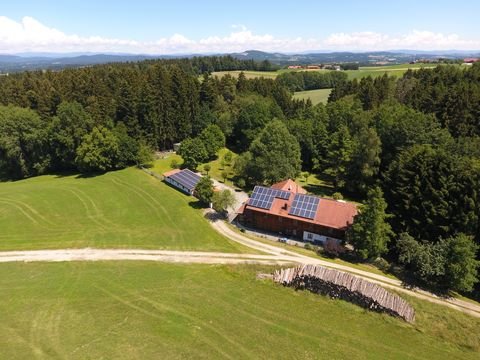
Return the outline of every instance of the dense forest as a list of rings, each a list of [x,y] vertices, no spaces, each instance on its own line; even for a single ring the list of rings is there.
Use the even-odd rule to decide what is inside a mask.
[[[478,282],[476,253],[480,238],[480,63],[463,70],[455,65],[407,72],[401,79],[386,76],[349,81],[341,71],[323,75],[284,75],[277,80],[260,78],[248,79],[242,74],[237,78],[228,75],[218,78],[210,75],[210,71],[242,69],[271,70],[271,64],[237,60],[229,57],[201,58],[104,65],[53,72],[26,72],[0,78],[0,172],[4,178],[21,178],[49,172],[78,169],[83,172],[114,169],[145,161],[151,149],[170,149],[175,142],[183,141],[180,151],[193,167],[215,155],[215,149],[223,143],[240,154],[234,166],[239,185],[268,184],[306,172],[316,174],[333,185],[333,191],[365,203],[348,236],[360,259],[372,260],[381,256],[401,266],[405,273],[420,284],[441,290],[471,291]],[[334,87],[328,104],[312,106],[310,101],[293,100],[292,91],[326,85]]]
[[[279,75],[276,79],[276,81],[285,86],[291,91],[304,91],[318,89],[325,89],[337,87],[337,84],[346,82],[348,76],[345,72],[335,71],[322,72],[308,71],[296,71],[294,72],[285,72]]]

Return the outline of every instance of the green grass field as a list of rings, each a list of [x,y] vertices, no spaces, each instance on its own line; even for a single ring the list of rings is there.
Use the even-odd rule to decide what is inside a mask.
[[[229,175],[226,181],[226,185],[232,186],[234,185],[231,178],[234,175],[232,167],[234,160],[238,155],[232,151],[232,163],[229,165],[222,166],[221,161],[223,157],[229,150],[226,148],[221,148],[217,154],[217,158],[213,160],[203,164],[201,164],[197,167],[196,171],[206,175],[204,168],[204,166],[208,163],[210,166],[209,176],[219,181],[223,182],[222,172],[227,171]],[[165,157],[154,161],[153,167],[149,169],[158,174],[162,174],[168,171],[172,170],[171,163],[174,159],[179,165],[183,163],[182,157],[176,154],[172,153]]]
[[[0,297],[0,310],[2,317],[0,328],[0,351],[3,359],[40,359],[53,358],[76,359],[213,359],[217,358],[248,359],[477,359],[480,348],[480,321],[444,307],[409,299],[417,310],[417,320],[413,326],[398,319],[368,311],[349,303],[276,285],[267,280],[261,281],[255,279],[256,271],[271,271],[271,269],[246,266],[177,265],[146,262],[75,262],[71,263],[21,263],[0,265],[0,287],[6,296]]]
[[[309,99],[312,101],[313,105],[320,103],[326,104],[328,102],[328,98],[331,92],[331,89],[320,89],[316,90],[312,90],[308,91],[296,92],[293,97],[296,99],[304,100]]]
[[[73,175],[64,177],[52,176],[42,176],[15,182],[0,183],[0,250],[86,247],[120,247],[237,252],[249,251],[240,245],[224,238],[212,229],[196,205],[197,200],[178,191],[137,169],[130,168],[124,170],[108,173],[94,177],[84,178]]]
[[[369,76],[376,77],[384,75],[385,73],[391,76],[401,77],[408,69],[433,68],[437,66],[434,64],[399,64],[397,65],[374,66],[360,67],[359,70],[347,70],[346,72],[350,80],[363,78]],[[249,79],[259,77],[271,78],[274,79],[280,74],[286,72],[306,71],[325,72],[330,71],[321,69],[317,70],[306,70],[302,69],[298,70],[286,69],[279,69],[281,70],[271,72],[255,71],[244,71],[246,78]],[[220,77],[226,74],[229,74],[237,78],[241,71],[222,71],[213,73],[211,74]]]
[[[210,166],[209,176],[219,181],[223,182],[224,180],[222,176],[222,172],[226,171],[229,175],[225,181],[226,185],[232,186],[234,185],[231,178],[234,175],[232,167],[236,157],[238,156],[236,153],[232,152],[232,161],[230,165],[224,164],[226,165],[222,166],[222,160],[224,156],[229,150],[227,148],[223,148],[218,151],[216,159],[209,162],[208,163]],[[205,164],[198,165],[197,171],[201,172],[206,175],[204,168]]]
[[[179,166],[183,163],[183,160],[181,156],[176,154],[177,153],[170,153],[161,158],[154,161],[153,166],[154,167],[148,169],[153,171],[158,174],[162,175],[164,173],[173,169],[171,165],[172,161],[176,161]]]

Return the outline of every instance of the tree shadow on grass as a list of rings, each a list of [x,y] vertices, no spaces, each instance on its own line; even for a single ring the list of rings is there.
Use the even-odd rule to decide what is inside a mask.
[[[58,171],[54,173],[52,173],[56,178],[73,177],[76,179],[88,179],[102,176],[107,174],[108,173],[112,173],[116,172],[127,169],[125,168],[121,168],[123,169],[114,169],[106,171],[98,171],[83,173],[81,173],[77,170],[72,170]]]
[[[23,178],[20,179],[10,178],[9,177],[4,175],[0,175],[0,183],[4,183],[15,182],[21,180],[23,180]]]
[[[93,178],[97,177],[102,176],[110,172],[114,172],[119,170],[114,170],[99,172],[79,173],[78,171],[74,170],[64,170],[66,171],[61,171],[53,173],[51,174],[55,176],[55,178],[60,178],[73,177],[76,179],[84,179]]]
[[[199,200],[195,199],[195,200],[190,201],[189,200],[188,205],[194,209],[198,209],[197,210],[201,209],[205,209],[207,207]]]
[[[72,177],[80,179],[87,178],[92,178],[104,175],[108,172],[106,171],[104,172],[82,173],[80,173],[76,170],[65,170],[63,171],[48,172],[43,174],[28,177],[20,178],[10,178],[4,175],[0,175],[0,182],[14,182],[23,180],[40,176],[45,175],[49,175],[59,179],[63,178]],[[117,170],[112,170],[113,172]]]
[[[319,196],[324,196],[331,197],[336,191],[331,187],[323,185],[307,184],[302,184],[301,186],[309,193]]]

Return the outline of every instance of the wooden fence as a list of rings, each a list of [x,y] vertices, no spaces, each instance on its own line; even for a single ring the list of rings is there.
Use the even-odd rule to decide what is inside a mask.
[[[303,265],[298,267],[278,270],[273,274],[273,280],[286,286],[291,286],[297,289],[306,289],[316,293],[327,295],[333,298],[339,298],[372,310],[385,313],[402,318],[408,322],[414,322],[415,318],[415,312],[412,306],[407,303],[403,298],[389,292],[377,284],[368,281],[348,273],[313,265]]]

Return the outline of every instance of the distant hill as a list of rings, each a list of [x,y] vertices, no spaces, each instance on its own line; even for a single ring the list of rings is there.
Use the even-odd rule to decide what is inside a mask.
[[[245,52],[229,54],[239,59],[252,59],[258,61],[268,60],[275,64],[282,65],[305,64],[332,63],[343,63],[352,62],[364,65],[375,65],[376,63],[385,62],[395,64],[409,62],[420,58],[423,59],[434,60],[439,58],[456,59],[463,58],[469,56],[480,56],[480,51],[474,51],[415,51],[407,50],[389,51],[367,52],[314,52],[294,54],[271,53],[254,50],[245,51]]]
[[[315,52],[292,54],[266,52],[257,50],[249,50],[243,52],[227,54],[214,54],[218,55],[229,55],[241,60],[251,59],[257,61],[267,60],[274,64],[282,66],[298,64],[339,63],[353,62],[365,65],[374,65],[378,63],[390,63],[395,64],[409,62],[418,58],[427,59],[434,59],[443,58],[454,59],[466,57],[480,57],[480,51],[418,51],[405,50],[373,52]],[[55,70],[71,67],[78,67],[117,62],[133,62],[151,59],[180,58],[199,56],[208,56],[213,54],[159,55],[127,54],[68,53],[64,54],[52,53],[23,53],[10,55],[0,55],[0,73],[6,73],[30,70],[42,70],[46,69]]]
[[[31,70],[41,70],[45,69],[56,70],[69,67],[78,67],[115,62],[132,62],[158,58],[160,56],[142,55],[110,55],[102,54],[84,55],[70,56],[66,54],[61,57],[53,57],[46,54],[43,56],[30,56],[30,54],[22,54],[22,56],[16,55],[0,55],[0,72],[4,73]]]

